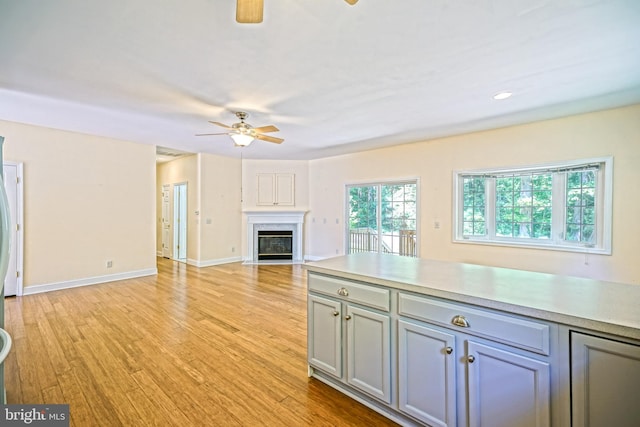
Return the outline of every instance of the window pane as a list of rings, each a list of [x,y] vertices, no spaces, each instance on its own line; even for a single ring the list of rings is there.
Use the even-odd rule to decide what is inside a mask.
[[[349,253],[360,252],[377,252],[377,210],[378,203],[376,186],[360,186],[348,188],[349,202]]]
[[[569,241],[580,241],[580,226],[575,224],[567,224],[567,227],[565,239]]]
[[[486,234],[485,213],[485,178],[477,177],[468,178],[463,179],[463,208],[462,212],[463,230],[463,235],[468,236],[482,236]]]
[[[565,219],[566,223],[565,240],[574,242],[591,244],[595,242],[596,235],[595,231],[596,217],[596,193],[597,171],[581,171],[567,173],[567,188],[565,206]]]
[[[552,173],[542,173],[521,176],[511,175],[500,176],[496,180],[496,235],[501,237],[532,238],[550,238],[550,229],[552,202]],[[533,227],[534,223],[544,223],[545,226]]]
[[[536,238],[545,239],[549,239],[551,236],[551,225],[547,223],[548,224],[544,224],[534,223],[533,226],[533,237]]]

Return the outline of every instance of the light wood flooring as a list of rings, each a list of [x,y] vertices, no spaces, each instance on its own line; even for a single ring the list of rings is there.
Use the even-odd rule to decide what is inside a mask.
[[[322,426],[382,426],[395,424],[317,380],[307,378],[306,359],[306,277],[302,266],[248,266],[237,263],[200,269],[165,259],[158,259],[159,275],[21,297],[10,297],[5,300],[5,327],[14,339],[14,345],[5,363],[5,371],[8,403],[69,403],[72,426]]]

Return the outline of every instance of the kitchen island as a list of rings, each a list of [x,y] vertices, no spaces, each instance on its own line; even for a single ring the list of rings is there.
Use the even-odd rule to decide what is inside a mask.
[[[304,265],[308,272],[308,352],[309,374],[402,424],[443,426],[470,425],[578,426],[583,425],[637,425],[640,415],[635,396],[640,395],[640,286],[477,265],[366,253],[333,258]]]

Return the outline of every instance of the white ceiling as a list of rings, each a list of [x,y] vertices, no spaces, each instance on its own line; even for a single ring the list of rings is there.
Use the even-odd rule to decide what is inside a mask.
[[[158,145],[193,152],[204,152],[249,158],[282,159],[308,159],[551,118],[640,102],[640,0],[360,0],[354,7],[341,0],[266,0],[263,24],[236,24],[234,0],[120,0],[98,1],[74,0],[0,0],[0,119]],[[257,141],[245,149],[235,148],[228,136],[197,137],[193,135],[220,131],[207,120],[233,124],[236,110],[249,111],[252,126],[277,125],[285,142],[280,145]],[[515,95],[501,102],[491,97],[504,89]]]

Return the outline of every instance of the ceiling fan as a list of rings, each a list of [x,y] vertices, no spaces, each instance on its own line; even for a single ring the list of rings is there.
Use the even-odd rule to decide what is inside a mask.
[[[248,146],[255,139],[257,139],[278,144],[282,143],[285,139],[264,135],[264,133],[276,132],[280,131],[276,126],[272,125],[258,127],[254,128],[249,124],[244,121],[249,115],[245,112],[234,112],[240,121],[230,126],[214,121],[208,121],[229,131],[221,133],[199,134],[195,136],[226,135],[230,135],[236,146]]]
[[[261,23],[263,20],[263,6],[264,0],[237,0],[236,21],[239,23]],[[352,5],[356,4],[358,0],[345,0],[348,4]]]

